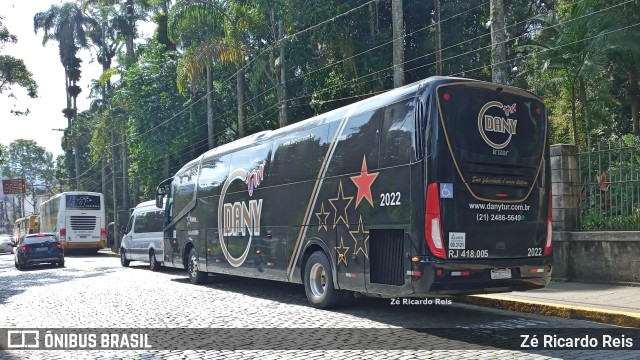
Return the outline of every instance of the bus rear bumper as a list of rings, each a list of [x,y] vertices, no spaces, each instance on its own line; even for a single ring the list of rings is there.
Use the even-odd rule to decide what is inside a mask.
[[[64,248],[67,249],[74,249],[91,250],[95,249],[96,251],[104,248],[105,244],[105,241],[103,240],[96,242],[73,242],[62,240],[61,242]]]
[[[544,288],[550,281],[552,272],[551,257],[546,258],[516,259],[501,260],[503,259],[474,261],[475,260],[441,262],[429,260],[414,264],[414,268],[421,268],[419,276],[412,276],[412,282],[415,293],[410,296],[422,297],[437,295],[468,295],[530,290]]]

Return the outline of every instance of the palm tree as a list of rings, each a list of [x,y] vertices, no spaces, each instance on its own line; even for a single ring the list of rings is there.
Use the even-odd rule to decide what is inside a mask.
[[[77,97],[82,90],[77,84],[81,75],[81,59],[76,55],[81,47],[88,47],[86,29],[97,24],[95,20],[84,15],[80,8],[74,3],[67,3],[60,5],[53,5],[45,12],[39,12],[34,17],[34,33],[41,29],[44,31],[43,46],[50,40],[58,41],[60,59],[65,71],[65,82],[67,94],[66,107],[63,111],[68,121],[67,132],[71,131],[71,125],[77,115]],[[76,189],[80,189],[78,155],[76,142],[73,140],[73,156],[75,163]],[[71,150],[67,145],[67,162],[72,158]]]
[[[173,42],[182,44],[186,49],[178,73],[178,84],[184,84],[186,79],[190,80],[193,91],[201,73],[206,70],[208,143],[209,148],[213,148],[215,144],[214,136],[215,132],[215,126],[213,116],[213,92],[212,66],[215,61],[237,64],[238,70],[236,75],[237,83],[238,123],[238,137],[244,137],[244,124],[246,120],[246,81],[243,69],[245,53],[235,21],[229,15],[227,10],[220,5],[209,2],[201,1],[194,2],[187,0],[180,0],[175,4],[170,13],[168,24],[168,31],[169,37]],[[184,93],[184,85],[180,88]],[[208,28],[207,32],[200,31]]]

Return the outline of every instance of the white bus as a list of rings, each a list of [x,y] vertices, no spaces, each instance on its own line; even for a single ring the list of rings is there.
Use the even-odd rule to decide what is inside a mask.
[[[106,238],[106,220],[103,194],[92,192],[79,192],[75,191],[58,194],[42,204],[40,208],[40,232],[55,233],[65,249],[92,249],[99,250],[105,246]]]

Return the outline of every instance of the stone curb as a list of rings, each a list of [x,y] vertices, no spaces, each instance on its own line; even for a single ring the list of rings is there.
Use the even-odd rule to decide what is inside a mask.
[[[116,253],[115,253],[109,249],[103,249],[98,251],[98,254],[104,255],[112,257],[120,257],[120,255]]]
[[[587,320],[607,324],[628,327],[640,327],[640,313],[628,312],[585,307],[580,307],[561,304],[549,303],[544,303],[533,301],[516,300],[493,297],[490,295],[475,295],[473,296],[464,296],[457,299],[458,302],[501,309],[547,316],[554,316],[572,319]]]

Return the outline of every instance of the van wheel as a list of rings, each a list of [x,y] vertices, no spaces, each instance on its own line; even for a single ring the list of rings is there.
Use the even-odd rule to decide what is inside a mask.
[[[338,306],[343,296],[342,292],[334,287],[333,283],[332,268],[326,255],[320,251],[315,251],[309,258],[305,267],[304,278],[305,292],[308,300],[311,305],[316,308],[325,309],[333,308]]]
[[[121,249],[120,253],[120,257],[121,265],[124,267],[128,267],[130,263],[130,262],[131,261],[126,259],[125,250],[123,249]]]
[[[155,272],[159,270],[161,266],[161,265],[157,260],[155,256],[155,253],[152,249],[149,253],[150,270]]]
[[[187,268],[187,270],[191,283],[198,285],[199,284],[203,284],[207,280],[208,274],[205,272],[199,271],[198,268],[197,257],[195,248],[192,248],[189,253]]]

